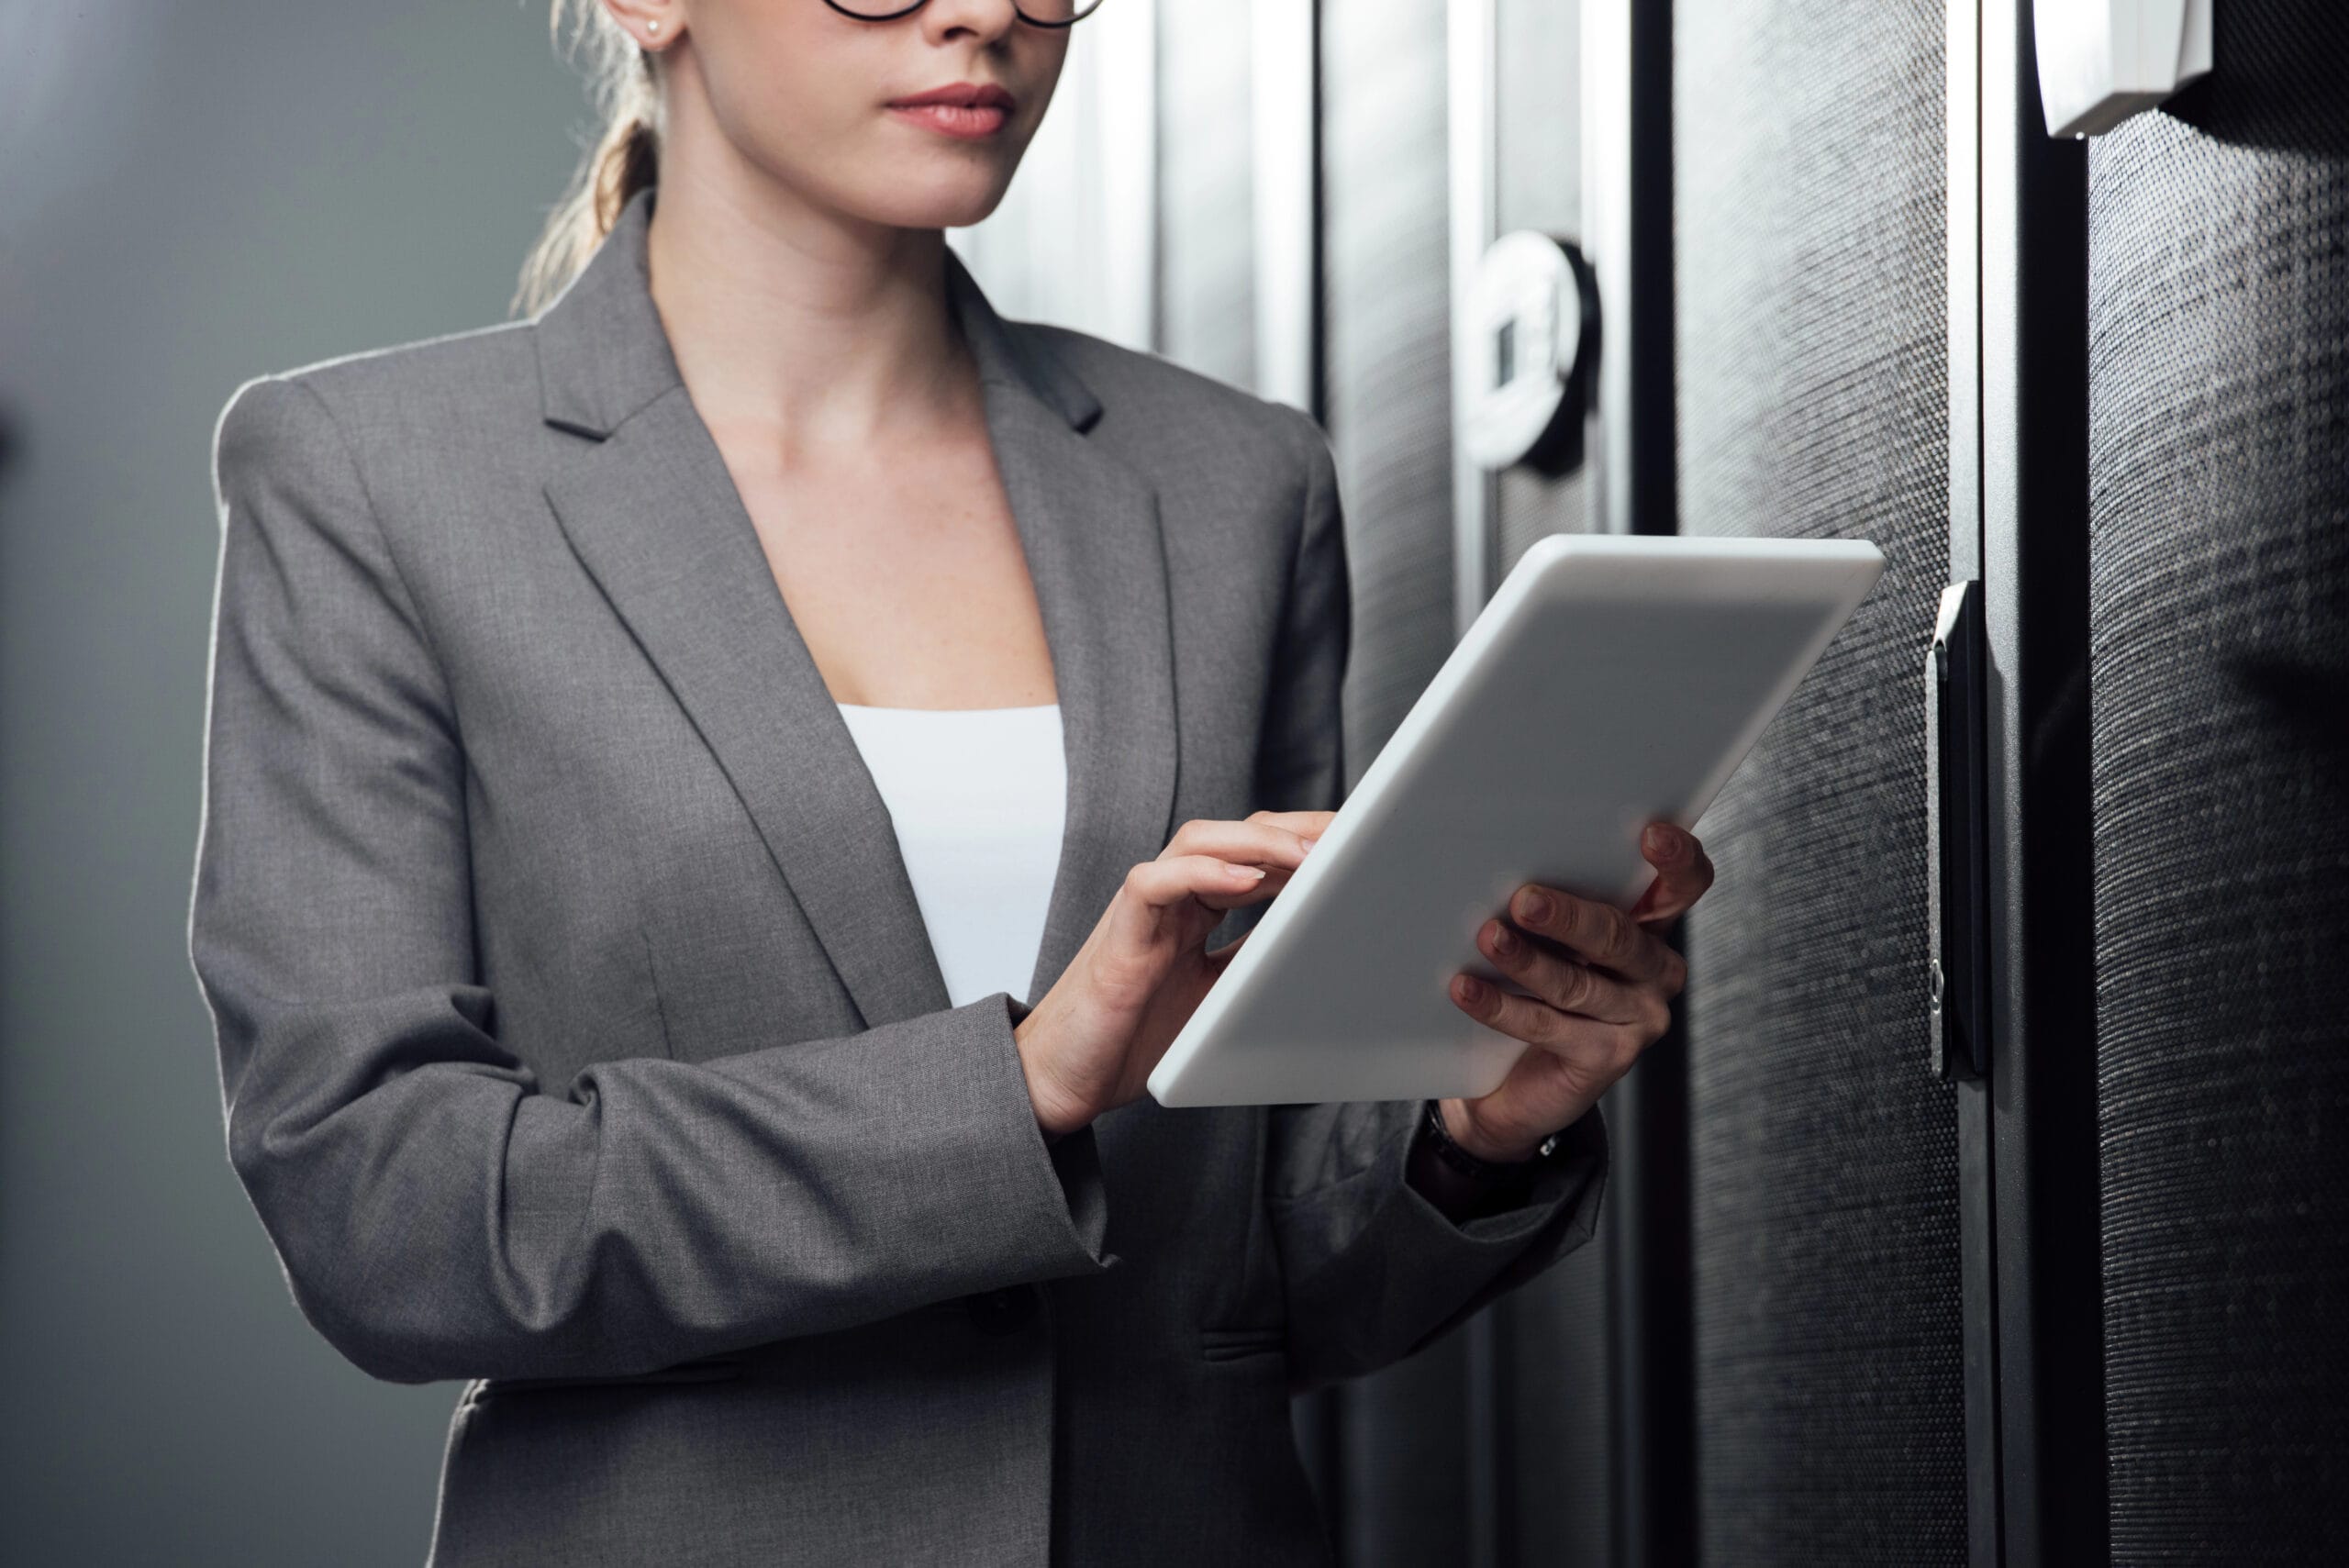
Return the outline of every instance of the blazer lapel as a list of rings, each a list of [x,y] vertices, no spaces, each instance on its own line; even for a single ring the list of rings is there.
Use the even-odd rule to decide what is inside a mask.
[[[634,196],[589,264],[536,322],[547,423],[588,439],[547,480],[545,494],[572,547],[716,755],[868,1027],[944,1007],[950,1001],[884,802],[785,604],[724,460],[685,389],[648,288],[644,242],[655,191]],[[947,251],[949,300],[979,362],[989,438],[1036,588],[1062,706],[1068,784],[1064,836],[1028,1001],[1059,977],[1131,863],[1156,856],[1171,829],[1176,739],[1171,618],[1156,495],[1147,479],[1085,436],[1101,411],[1097,397],[1031,333],[998,318],[959,258]]]
[[[1155,490],[1130,467],[1113,459],[1013,382],[986,382],[987,418],[996,460],[1037,589],[1061,706],[1068,795],[1057,873],[1027,1000],[1036,1000],[1058,977],[1097,922],[1131,864],[1157,857],[1170,835],[1177,768],[1176,705],[1169,591]]]

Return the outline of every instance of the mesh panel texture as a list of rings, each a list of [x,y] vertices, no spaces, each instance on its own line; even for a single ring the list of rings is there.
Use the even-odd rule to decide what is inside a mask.
[[[2333,0],[2231,0],[2217,6],[2213,76],[2090,145],[2091,695],[2108,1421],[2113,1558],[2116,1563],[2337,1563],[2349,1534],[2349,15]]]
[[[1954,1097],[1929,1074],[1920,979],[1926,926],[1920,668],[1948,558],[1943,8],[1925,0],[1681,0],[1675,19],[1676,356],[1681,528],[1688,534],[1866,536],[1886,551],[1888,571],[1699,825],[1720,880],[1688,921],[1700,1549],[1704,1562],[1725,1564],[1958,1564],[1965,1553]]]

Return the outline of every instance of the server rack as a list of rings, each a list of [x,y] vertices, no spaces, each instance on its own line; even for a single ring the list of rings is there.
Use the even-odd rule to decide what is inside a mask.
[[[2087,600],[2092,762],[2096,1073],[2111,1559],[2120,1563],[2338,1562],[2349,1525],[2349,969],[2339,959],[2349,920],[2349,13],[2331,0],[2220,0],[2210,76],[2087,150]]]
[[[1319,10],[1320,382],[1350,507],[1361,633],[1348,716],[1357,773],[1525,544],[1559,528],[1866,534],[1893,558],[1885,582],[1707,822],[1724,882],[1688,921],[1686,1021],[1608,1101],[1618,1163],[1600,1240],[1406,1365],[1299,1407],[1300,1428],[1346,1562],[1938,1562],[1987,1565],[2333,1561],[2349,1521],[2349,1057],[2339,1050],[2349,988],[2349,16],[2321,0],[2220,0],[2210,79],[2089,146],[2049,139],[2039,102],[2032,0],[1411,1]],[[1475,471],[1444,442],[1464,273],[1487,240],[1523,227],[1573,239],[1604,296],[1582,465],[1563,476]]]

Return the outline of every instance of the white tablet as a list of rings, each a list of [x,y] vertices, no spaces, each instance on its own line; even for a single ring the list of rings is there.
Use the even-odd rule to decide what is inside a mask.
[[[1462,969],[1518,991],[1475,948],[1475,930],[1529,881],[1631,906],[1655,874],[1638,851],[1641,829],[1653,818],[1697,829],[1702,813],[1882,573],[1885,558],[1866,540],[1560,535],[1542,538],[1515,564],[1148,1078],[1150,1093],[1168,1106],[1483,1095],[1496,1088],[1525,1045],[1464,1014],[1449,997],[1450,977]],[[1815,734],[1791,743],[1834,746],[1840,738]]]

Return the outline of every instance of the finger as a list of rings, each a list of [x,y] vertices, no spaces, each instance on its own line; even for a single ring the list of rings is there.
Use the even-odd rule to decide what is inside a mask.
[[[1263,868],[1236,865],[1210,854],[1170,856],[1134,864],[1126,876],[1126,890],[1141,904],[1152,908],[1169,908],[1195,896],[1211,908],[1227,909],[1258,901],[1268,876]]]
[[[1652,988],[1637,986],[1592,966],[1568,958],[1549,944],[1521,934],[1501,920],[1490,920],[1479,931],[1478,945],[1497,967],[1527,990],[1560,1010],[1618,1024],[1653,1024],[1666,1006]]]
[[[1520,929],[1551,939],[1585,960],[1632,981],[1660,981],[1672,972],[1679,956],[1623,910],[1601,900],[1581,897],[1556,888],[1527,884],[1512,897],[1508,916]]]
[[[1293,829],[1267,823],[1204,818],[1185,821],[1161,852],[1162,858],[1202,853],[1237,863],[1293,869],[1301,863],[1311,846],[1309,838]]]
[[[1631,911],[1635,922],[1653,927],[1669,924],[1699,899],[1713,883],[1715,871],[1699,840],[1692,834],[1669,823],[1651,823],[1642,838],[1642,857],[1657,868],[1658,875]]]
[[[1246,820],[1252,822],[1264,822],[1297,832],[1308,837],[1318,837],[1326,830],[1337,813],[1333,810],[1310,810],[1275,811],[1267,809],[1251,813]]]
[[[1319,833],[1326,813],[1260,813],[1240,821],[1199,817],[1186,821],[1169,841],[1169,848],[1179,852],[1207,852],[1232,859],[1261,851],[1264,846],[1287,846],[1299,851],[1309,848]]]
[[[1448,995],[1464,1012],[1505,1034],[1564,1057],[1588,1072],[1599,1089],[1629,1069],[1651,1038],[1633,1028],[1562,1011],[1538,998],[1511,994],[1494,984],[1463,974],[1454,976]]]

